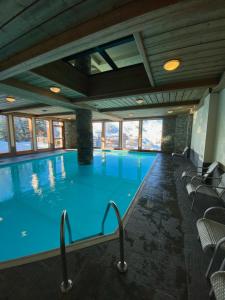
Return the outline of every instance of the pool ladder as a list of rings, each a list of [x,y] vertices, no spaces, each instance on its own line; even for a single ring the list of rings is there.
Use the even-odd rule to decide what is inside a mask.
[[[66,253],[65,236],[65,225],[67,225],[67,228],[69,236],[69,244],[73,243],[72,238],[71,226],[70,225],[68,213],[65,209],[62,213],[61,217],[60,228],[60,250],[62,266],[62,276],[63,280],[60,286],[62,293],[66,293],[70,291],[73,285],[73,284],[72,280],[68,278],[68,273]],[[102,222],[102,231],[99,235],[99,236],[104,234],[104,227],[109,211],[111,207],[114,209],[117,219],[119,227],[119,234],[120,254],[120,259],[118,263],[117,264],[117,270],[121,273],[125,273],[127,270],[127,264],[124,259],[124,229],[120,213],[118,208],[114,201],[110,201],[107,206],[105,212]]]

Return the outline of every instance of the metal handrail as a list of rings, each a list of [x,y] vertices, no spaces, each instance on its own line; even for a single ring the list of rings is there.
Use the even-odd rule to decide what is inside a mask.
[[[119,231],[120,249],[120,260],[117,264],[117,268],[120,273],[124,273],[126,272],[128,267],[127,264],[124,259],[124,230],[122,221],[119,210],[115,202],[111,201],[110,201],[107,206],[106,209],[102,222],[102,234],[104,234],[104,225],[110,209],[112,206],[116,214],[117,219],[119,226]]]
[[[71,228],[67,211],[65,209],[62,213],[61,217],[60,230],[60,250],[62,265],[62,276],[63,280],[60,286],[60,288],[63,293],[67,293],[72,287],[73,284],[71,279],[68,279],[67,262],[66,255],[65,236],[65,225],[66,223],[69,235],[69,243],[72,243],[72,235]]]

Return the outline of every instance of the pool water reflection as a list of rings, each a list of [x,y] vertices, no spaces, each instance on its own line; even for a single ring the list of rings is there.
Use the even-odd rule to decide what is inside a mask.
[[[122,215],[124,215],[144,177],[155,159],[156,154],[121,151],[112,151],[106,152],[95,150],[93,164],[86,166],[79,166],[77,162],[77,152],[72,152],[13,164],[0,167],[0,232],[1,238],[0,261],[5,261],[57,248],[59,247],[59,228],[60,216],[64,208],[68,211],[72,230],[73,240],[77,240],[98,234],[101,230],[101,223],[107,203],[112,200],[117,203]],[[117,226],[115,215],[111,211],[106,222],[106,232],[109,233],[115,230]]]

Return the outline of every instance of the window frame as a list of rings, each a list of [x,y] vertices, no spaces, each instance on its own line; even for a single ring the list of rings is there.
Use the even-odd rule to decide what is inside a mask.
[[[41,118],[41,116],[38,117],[35,117],[34,119],[35,129],[36,149],[37,152],[41,152],[48,151],[52,149],[51,142],[51,131],[53,127],[53,124],[52,126],[50,120],[46,118],[47,119]],[[37,129],[36,124],[37,126],[36,121],[38,120],[47,121],[49,125],[48,132],[49,139],[48,142],[48,147],[46,148],[38,148],[37,133]]]
[[[92,134],[93,132],[93,124],[96,123],[100,123],[101,125],[101,146],[99,147],[95,147],[94,144],[94,133],[93,136],[93,148],[96,149],[102,149],[103,142],[102,139],[104,131],[103,129],[104,125],[104,122],[100,121],[93,121],[92,124]]]
[[[34,130],[33,126],[32,117],[31,115],[15,114],[13,114],[12,117],[13,128],[13,132],[15,148],[15,153],[20,155],[22,154],[33,153],[35,152],[34,145],[34,134],[33,130]],[[16,135],[15,120],[16,116],[18,118],[25,118],[30,119],[31,125],[31,150],[27,150],[17,151],[16,146]]]
[[[141,133],[140,148],[142,152],[162,152],[162,145],[163,129],[163,119],[165,118],[161,117],[162,118],[158,117],[159,118],[155,117],[151,117],[153,118],[143,118],[141,121]],[[162,133],[160,141],[161,145],[161,146],[160,150],[157,150],[143,149],[142,145],[143,147],[143,121],[154,121],[156,120],[161,120],[162,124]]]
[[[53,149],[56,150],[64,149],[65,147],[65,126],[64,121],[60,120],[52,120],[52,129],[53,145]],[[56,138],[55,137],[54,131],[54,127],[58,127],[62,128],[62,138]],[[58,139],[58,140],[61,139],[62,141],[62,147],[55,147],[55,140]],[[61,125],[54,125],[54,122],[61,122],[63,123],[62,127]]]
[[[121,122],[121,143],[122,143],[121,145],[122,149],[130,151],[136,151],[140,150],[139,147],[140,131],[140,126],[141,120],[137,119],[126,119]],[[125,122],[138,122],[138,128],[137,143],[137,148],[131,149],[133,148],[128,148],[124,147],[123,143],[123,139],[124,125]]]
[[[8,150],[9,150],[8,152],[0,153],[0,157],[9,156],[11,153],[12,155],[12,149],[11,138],[10,125],[9,120],[9,116],[7,114],[1,113],[0,112],[0,117],[1,115],[6,117],[7,126],[8,140]]]
[[[121,123],[120,121],[105,121],[104,124],[104,149],[109,149],[120,150],[121,148],[121,126],[122,128]],[[107,147],[106,142],[107,137],[106,136],[106,127],[107,123],[118,123],[119,127],[118,128],[118,147]]]

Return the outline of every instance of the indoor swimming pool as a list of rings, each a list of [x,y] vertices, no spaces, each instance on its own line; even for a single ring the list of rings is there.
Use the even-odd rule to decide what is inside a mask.
[[[72,151],[48,156],[0,166],[0,233],[1,238],[0,259],[0,264],[7,261],[15,260],[59,248],[59,237],[60,217],[64,209],[68,211],[72,232],[72,241],[79,241],[98,235],[101,231],[102,221],[108,202],[112,200],[116,203],[122,216],[124,216],[145,176],[156,158],[156,153],[151,153],[120,151],[107,151],[95,150],[92,165],[77,165],[77,151]],[[116,230],[118,225],[114,212],[110,211],[105,224],[105,233],[109,234]]]

